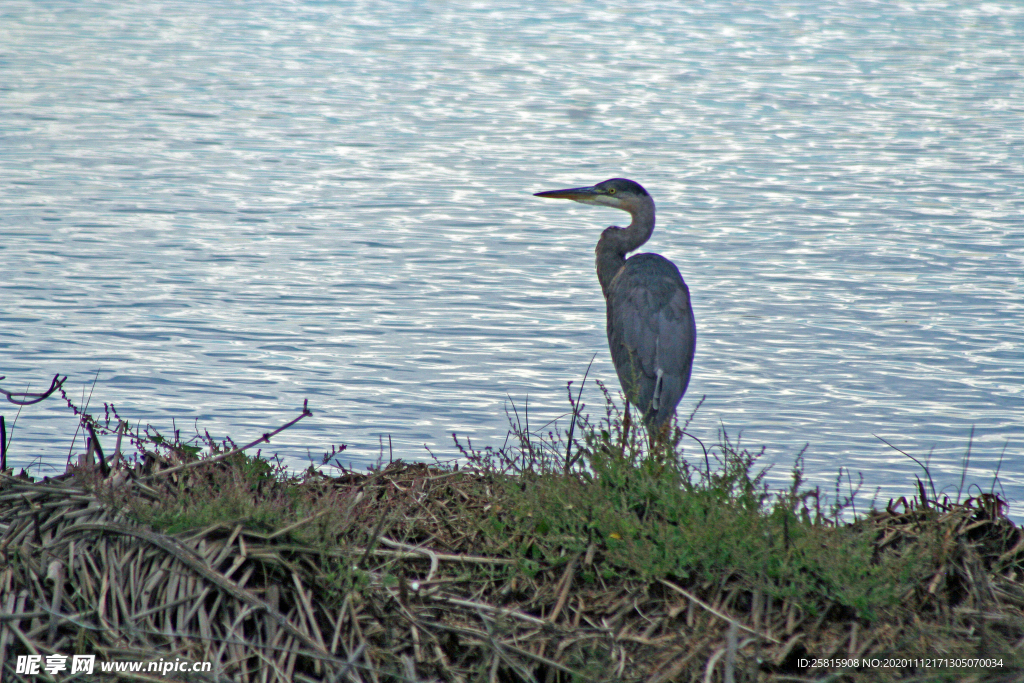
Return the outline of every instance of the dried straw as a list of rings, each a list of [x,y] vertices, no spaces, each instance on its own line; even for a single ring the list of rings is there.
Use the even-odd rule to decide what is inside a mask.
[[[907,654],[908,643],[923,642],[922,653],[955,642],[977,651],[1020,650],[1024,637],[1024,533],[1001,515],[997,502],[981,497],[965,505],[919,508],[904,500],[859,522],[876,538],[878,553],[909,548],[925,534],[941,535],[950,550],[930,580],[906,597],[910,610],[870,624],[835,610],[811,616],[793,602],[770,598],[730,580],[716,584],[592,576],[601,548],[566,555],[562,562],[525,572],[513,537],[500,549],[486,543],[473,521],[508,502],[488,474],[444,471],[399,463],[376,473],[310,478],[303,486],[349,516],[353,526],[331,547],[296,542],[296,532],[329,519],[330,509],[267,533],[233,522],[170,536],[142,526],[117,501],[129,496],[173,496],[203,469],[154,460],[144,468],[120,467],[101,480],[95,468],[37,482],[0,474],[0,659],[4,680],[37,680],[14,672],[15,654],[92,653],[105,661],[175,659],[213,663],[211,673],[189,673],[182,681],[565,681],[573,680],[680,681],[813,680],[814,672],[796,666],[800,657],[859,658]],[[853,670],[833,680],[891,680],[909,672]],[[979,669],[970,680],[1001,680]],[[339,567],[353,580],[338,584]],[[158,476],[161,468],[179,468],[170,476]],[[227,458],[210,467],[230,468]]]

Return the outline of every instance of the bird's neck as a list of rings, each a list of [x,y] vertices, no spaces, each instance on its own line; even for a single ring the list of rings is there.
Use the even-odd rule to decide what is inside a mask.
[[[603,231],[596,248],[596,269],[603,293],[607,297],[612,280],[625,263],[626,254],[638,248],[649,240],[655,225],[655,209],[653,200],[648,199],[631,210],[632,222],[626,228],[610,227]]]

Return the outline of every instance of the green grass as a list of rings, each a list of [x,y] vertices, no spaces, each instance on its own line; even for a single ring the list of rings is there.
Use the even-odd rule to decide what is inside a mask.
[[[485,471],[521,470],[516,477],[499,478],[514,513],[492,528],[496,538],[521,537],[520,548],[524,558],[538,564],[563,564],[568,553],[586,553],[589,547],[599,548],[597,569],[584,574],[586,581],[630,576],[652,581],[664,577],[687,584],[738,580],[750,590],[795,603],[812,615],[828,607],[871,621],[898,603],[917,583],[934,571],[933,564],[915,552],[877,556],[872,532],[840,522],[841,507],[822,511],[820,490],[802,488],[802,459],[796,459],[791,488],[771,493],[758,466],[758,454],[734,447],[724,436],[707,460],[718,467],[709,471],[696,468],[681,456],[679,429],[667,444],[652,444],[634,430],[624,434],[623,421],[612,406],[608,417],[595,427],[583,423],[579,465],[566,475],[563,469],[566,444],[556,436],[547,440],[520,438],[520,444],[530,450],[513,455],[483,452],[472,454]]]
[[[472,509],[452,523],[478,531],[478,552],[511,555],[518,559],[517,570],[529,575],[566,565],[572,556],[590,553],[593,560],[583,572],[584,582],[669,579],[684,585],[738,583],[747,590],[796,605],[811,616],[830,609],[871,623],[898,606],[903,598],[947,561],[941,542],[909,546],[900,552],[878,553],[877,536],[869,526],[843,523],[841,503],[823,509],[821,491],[803,487],[802,459],[797,456],[789,489],[770,491],[758,462],[760,454],[736,447],[725,436],[693,465],[681,454],[682,431],[678,426],[666,442],[652,444],[640,428],[623,419],[609,397],[605,416],[596,426],[580,418],[574,463],[566,470],[566,440],[555,433],[543,439],[517,429],[518,447],[502,451],[460,448],[500,502],[474,516]],[[178,479],[175,495],[159,500],[134,499],[130,507],[138,519],[163,532],[176,533],[219,524],[244,524],[247,528],[268,533],[299,524],[290,534],[296,542],[325,547],[340,544],[372,544],[376,517],[354,514],[352,505],[326,493],[314,468],[295,476],[259,458],[238,453],[224,466]],[[216,455],[216,446],[208,441],[206,450],[169,444],[158,438],[152,443],[188,456]],[[388,534],[403,525],[399,514],[387,521]],[[402,538],[414,537],[416,532],[404,528]]]

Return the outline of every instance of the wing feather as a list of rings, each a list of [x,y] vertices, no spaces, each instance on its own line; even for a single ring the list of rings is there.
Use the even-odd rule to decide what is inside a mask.
[[[688,289],[675,265],[657,254],[640,254],[627,259],[610,286],[607,301],[607,328],[610,350],[620,381],[627,396],[654,424],[660,424],[672,415],[688,384],[695,350],[696,330]],[[651,405],[659,370],[662,374],[662,385],[656,410]]]

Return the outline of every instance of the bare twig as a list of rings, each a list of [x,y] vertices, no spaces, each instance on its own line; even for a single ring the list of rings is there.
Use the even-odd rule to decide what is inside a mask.
[[[270,438],[298,423],[302,419],[313,414],[308,408],[308,399],[304,401],[301,415],[271,432],[265,434],[248,444],[212,458],[204,459],[186,463],[163,470],[141,478],[140,481],[151,479],[195,467],[219,462],[262,443],[269,443]]]
[[[595,353],[589,364],[582,381],[577,395],[576,402],[572,405],[573,409],[573,413],[567,438],[567,445],[564,470],[567,474],[572,466],[579,459],[580,455],[578,452],[575,458],[571,457],[572,440],[574,431],[579,413],[582,391],[591,367],[597,354]],[[571,398],[571,389],[570,391],[570,400]]]
[[[683,595],[708,611],[722,619],[728,623],[734,624],[739,628],[752,634],[769,641],[778,644],[782,643],[775,638],[766,634],[761,633],[751,628],[746,626],[735,619],[717,610],[691,593],[669,582],[659,578],[658,581],[667,587]]]
[[[41,402],[47,398],[60,388],[68,377],[61,378],[58,374],[53,377],[50,387],[46,391],[41,393],[21,392],[9,392],[0,388],[0,394],[6,395],[7,400],[13,404],[21,406],[30,405]],[[4,376],[0,376],[0,380],[6,379]]]

